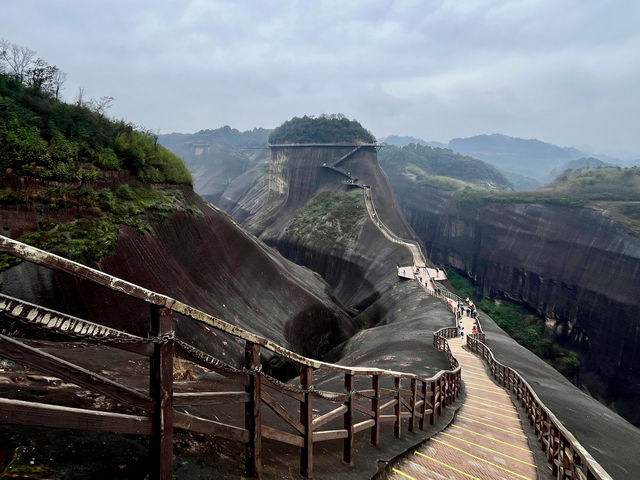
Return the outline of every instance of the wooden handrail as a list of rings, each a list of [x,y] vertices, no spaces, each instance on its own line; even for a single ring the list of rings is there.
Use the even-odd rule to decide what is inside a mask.
[[[376,368],[362,367],[351,367],[323,362],[305,357],[283,347],[263,337],[226,322],[221,319],[190,306],[168,296],[160,294],[87,266],[0,235],[0,251],[42,266],[66,273],[138,299],[159,307],[164,307],[236,337],[261,346],[272,352],[306,366],[316,369],[324,369],[337,372],[364,375],[379,374],[389,376],[400,376],[404,378],[420,378],[414,374]]]
[[[350,464],[353,460],[355,434],[371,429],[371,443],[378,446],[381,422],[393,421],[395,437],[402,436],[402,421],[408,418],[408,429],[413,432],[417,424],[421,430],[428,414],[430,423],[460,394],[461,369],[446,340],[457,335],[457,327],[445,327],[433,333],[434,348],[445,351],[451,369],[427,378],[408,373],[369,367],[350,367],[322,362],[301,356],[270,341],[176,300],[78,263],[0,235],[0,251],[48,268],[64,272],[141,300],[151,305],[150,340],[5,296],[0,301],[0,310],[32,326],[120,347],[119,341],[130,351],[150,357],[149,396],[115,383],[25,345],[7,338],[3,354],[19,362],[26,352],[35,359],[25,362],[59,376],[57,366],[62,365],[70,372],[63,377],[148,411],[147,417],[125,416],[79,409],[63,411],[69,418],[69,425],[76,426],[86,420],[87,428],[150,435],[154,461],[151,475],[152,479],[170,479],[172,470],[172,433],[174,427],[215,435],[244,443],[246,451],[245,473],[259,478],[262,472],[261,441],[263,437],[297,446],[301,449],[300,471],[304,477],[313,477],[313,442],[344,438],[343,460]],[[172,329],[173,311],[245,340],[245,370],[229,366],[176,338]],[[244,387],[244,391],[174,394],[171,372],[174,356],[181,356],[236,378]],[[244,428],[190,415],[173,408],[189,404],[220,403],[223,398],[244,405]],[[288,386],[262,373],[260,353],[262,347],[300,364],[302,389]],[[8,402],[0,413],[0,423],[38,423],[43,415],[28,419],[27,411],[44,412],[57,408],[34,403],[23,404]],[[344,373],[346,394],[320,391],[313,387],[314,368]],[[299,436],[262,423],[261,407],[263,403],[297,431]],[[262,389],[263,384],[300,403],[299,420],[294,417],[267,392]],[[312,399],[318,397],[341,404],[313,422]],[[317,431],[321,425],[336,419],[343,416],[343,429]],[[355,380],[364,377],[373,377],[372,389],[355,390]],[[380,388],[380,377],[393,377],[395,389]],[[356,394],[371,402],[371,411],[353,401]],[[381,397],[388,389],[393,401],[381,406]],[[371,418],[355,423],[355,412],[363,413]],[[392,406],[394,414],[382,414],[382,410]],[[403,388],[402,382],[408,378],[411,388]],[[63,419],[55,425],[64,428],[67,423]]]
[[[547,452],[547,457],[552,465],[553,474],[565,479],[564,472],[561,472],[562,477],[558,474],[558,470],[579,471],[578,476],[570,476],[570,478],[582,478],[598,480],[612,480],[612,478],[604,469],[587,451],[542,401],[524,378],[515,370],[497,361],[491,349],[481,341],[478,335],[467,335],[467,345],[470,350],[481,355],[488,363],[493,376],[506,388],[513,392],[526,409],[531,423],[535,426],[536,433]],[[565,447],[559,448],[562,443],[568,444],[571,453],[567,455]],[[586,473],[581,470],[586,467]],[[555,433],[550,432],[555,429]]]

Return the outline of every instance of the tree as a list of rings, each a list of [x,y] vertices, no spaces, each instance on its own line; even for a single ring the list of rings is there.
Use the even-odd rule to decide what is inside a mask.
[[[28,71],[32,66],[36,52],[28,48],[11,43],[4,39],[0,39],[0,63],[2,63],[2,70],[6,71],[11,74],[17,77],[21,82],[25,82],[25,77]]]
[[[60,100],[60,94],[66,82],[67,77],[66,73],[54,66],[55,70],[52,76],[53,90],[53,95],[56,100]]]
[[[88,102],[87,106],[94,112],[100,115],[104,115],[105,112],[110,108],[112,104],[115,99],[111,96],[104,96],[97,99],[92,99]]]
[[[84,101],[85,92],[83,87],[78,87],[78,92],[76,96],[75,103],[78,106],[85,106],[85,99]]]

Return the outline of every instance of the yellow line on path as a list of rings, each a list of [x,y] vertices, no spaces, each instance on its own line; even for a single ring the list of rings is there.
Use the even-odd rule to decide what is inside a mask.
[[[395,468],[392,468],[393,471],[398,474],[410,480],[417,480],[417,479]]]
[[[512,416],[495,413],[494,414],[492,410],[488,410],[483,408],[475,407],[471,405],[467,404],[464,404],[464,407],[482,411],[486,413],[490,414],[494,416],[504,417],[505,418],[515,420],[519,420],[519,416]]]
[[[502,428],[483,422],[461,415],[458,415],[457,419],[458,418],[468,421],[480,424],[496,430],[503,431],[503,432],[519,436],[524,438],[528,438],[523,433],[513,432],[513,431]]]
[[[505,394],[505,392],[497,390],[480,388],[479,386],[470,384],[467,382],[465,382],[469,388],[471,390],[484,392],[488,393],[499,394]]]
[[[515,461],[532,467],[537,469],[536,465],[528,462],[506,454],[479,444],[475,443],[445,432],[440,432],[440,434],[451,437],[458,440],[494,453],[508,458]]]
[[[499,408],[502,407],[510,407],[506,404],[500,404],[496,402],[492,402],[484,397],[479,397],[473,396],[473,398],[467,401],[470,403],[465,402],[465,405],[469,404],[472,405],[480,405],[485,408],[489,411],[496,411],[506,413],[511,413],[517,415],[519,419],[520,417],[515,409],[505,408]],[[472,397],[472,395],[468,394],[467,397]]]
[[[527,452],[531,452],[530,448],[526,448],[519,446],[515,445],[511,443],[500,440],[490,436],[486,435],[480,433],[464,427],[459,426],[454,424],[455,425],[451,425],[451,427],[461,429],[476,435],[489,439],[493,441],[513,447]]]
[[[490,378],[486,375],[481,375],[480,373],[464,372],[462,374],[463,377],[468,376],[480,379],[484,379],[488,380]]]
[[[496,387],[495,384],[489,384],[491,383],[484,384],[471,382],[469,381],[465,381],[465,384],[470,385],[476,387],[485,387],[488,391],[492,391],[498,393],[505,393],[504,389]],[[491,389],[490,386],[494,386]]]
[[[464,415],[459,413],[458,418],[474,421],[482,421],[493,422],[493,424],[498,423],[498,425],[494,428],[502,428],[506,429],[511,432],[523,433],[522,427],[520,423],[517,425],[506,425],[504,421],[499,419],[495,419],[489,418],[483,416],[470,414],[473,416],[471,417],[464,416],[469,412],[464,412]],[[492,426],[492,424],[487,424],[488,426]]]
[[[463,453],[475,459],[486,463],[494,467],[512,474],[525,479],[526,480],[530,480],[529,477],[520,474],[512,471],[492,462],[482,458],[474,455],[458,447],[452,445],[446,442],[432,438],[431,440],[435,442],[443,444],[447,446]]]
[[[488,400],[483,397],[470,394],[468,394],[467,397],[472,398],[476,398],[489,403],[493,403],[499,406],[507,407],[511,407],[512,408],[514,413],[518,413],[517,412],[515,408],[512,403],[505,403],[497,402],[490,400]]]
[[[484,373],[488,376],[486,371],[484,368],[474,367],[466,365],[463,365],[462,368],[465,369],[476,370]]]
[[[458,469],[452,466],[438,460],[434,458],[421,453],[422,452],[415,451],[414,453],[420,456],[428,459],[443,466],[472,479],[475,480],[481,480],[480,478],[473,476]]]
[[[486,375],[482,375],[481,373],[469,372],[465,372],[462,374],[462,378],[470,378],[471,380],[475,380],[484,381],[496,386],[498,386],[498,384],[490,377]]]

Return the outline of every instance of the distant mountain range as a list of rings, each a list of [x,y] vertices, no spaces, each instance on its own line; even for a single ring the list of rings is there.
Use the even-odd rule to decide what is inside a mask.
[[[567,169],[574,169],[612,165],[629,166],[640,163],[640,160],[635,162],[624,162],[611,156],[588,153],[573,147],[563,147],[533,139],[522,139],[499,134],[492,134],[461,138],[455,138],[447,143],[428,141],[414,137],[392,135],[381,140],[387,143],[401,147],[411,143],[449,149],[455,152],[485,161],[499,169],[503,174],[518,190],[535,189],[551,181]]]
[[[256,166],[256,164],[268,162],[269,153],[267,140],[271,130],[259,128],[242,132],[229,126],[225,126],[214,130],[210,129],[202,130],[193,134],[174,133],[158,136],[159,143],[180,156],[194,177],[194,189],[208,201],[216,203],[222,193],[234,179]]]

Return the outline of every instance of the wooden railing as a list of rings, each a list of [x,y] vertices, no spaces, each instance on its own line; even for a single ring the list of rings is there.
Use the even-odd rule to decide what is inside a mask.
[[[436,416],[459,395],[461,386],[460,366],[452,354],[446,339],[458,336],[456,327],[447,327],[434,333],[434,347],[445,351],[451,370],[440,372],[429,379],[408,373],[365,367],[352,367],[321,362],[301,356],[268,340],[180,302],[101,272],[7,238],[0,235],[0,251],[55,270],[65,272],[143,301],[150,306],[149,338],[140,337],[12,298],[0,294],[0,314],[26,326],[124,350],[149,359],[149,388],[147,393],[130,387],[33,347],[24,341],[0,334],[0,356],[78,385],[116,400],[127,408],[127,414],[66,407],[0,398],[0,423],[8,423],[145,435],[152,437],[151,478],[165,480],[173,477],[173,429],[177,428],[237,441],[245,448],[245,474],[260,478],[262,471],[262,437],[298,447],[300,451],[300,473],[310,479],[313,474],[314,445],[319,442],[343,439],[343,461],[353,463],[355,434],[369,430],[371,445],[379,445],[382,423],[393,423],[394,436],[399,438],[406,425],[407,430],[423,429],[426,420],[433,425]],[[178,313],[244,340],[244,365],[240,367],[230,365],[198,349],[176,336],[173,331],[173,313]],[[175,357],[181,357],[227,377],[224,391],[186,392],[181,383],[174,383],[172,372]],[[280,381],[262,371],[261,349],[267,350],[297,364],[300,370],[299,385]],[[191,406],[213,406],[238,404],[238,411],[227,420],[216,421],[189,413]],[[314,374],[344,374],[344,389],[338,392],[319,390],[314,385]]]
[[[525,410],[531,424],[552,467],[553,474],[559,479],[596,480],[606,480],[611,478],[555,416],[543,403],[532,388],[522,377],[519,373],[497,361],[489,348],[483,342],[478,335],[467,335],[467,347],[472,351],[480,355],[488,364],[492,375],[500,385],[512,392]]]
[[[410,245],[416,248],[420,256],[420,262],[415,262],[417,266],[419,264],[421,266],[426,266],[426,257],[419,242],[412,240],[407,240],[397,235],[385,224],[384,224],[377,211],[374,204],[371,192],[371,186],[363,186],[365,202],[369,211],[369,204],[371,207],[370,217],[374,223],[384,235],[389,240],[394,243],[407,246]]]

